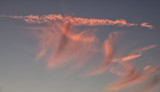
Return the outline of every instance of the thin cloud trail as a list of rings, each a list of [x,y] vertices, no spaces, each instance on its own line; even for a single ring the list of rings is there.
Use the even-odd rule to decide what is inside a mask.
[[[150,23],[144,22],[140,24],[141,27],[145,27],[150,29],[154,29],[155,27],[154,26],[149,24]]]
[[[132,60],[137,58],[143,55],[141,54],[145,51],[149,50],[153,48],[157,47],[159,46],[154,44],[152,45],[146,46],[139,49],[138,49],[131,51],[131,53],[129,55],[122,58],[116,59],[113,60],[113,62],[123,61],[124,62]]]
[[[66,24],[71,23],[69,24],[74,24],[78,26],[84,25],[87,26],[94,26],[99,25],[103,26],[106,25],[110,25],[115,26],[113,25],[122,26],[126,26],[130,27],[133,26],[137,26],[137,24],[133,23],[128,23],[126,20],[122,19],[115,20],[103,19],[87,18],[75,17],[67,16],[65,17],[60,14],[49,14],[51,15],[46,15],[40,16],[36,15],[20,16],[9,16],[1,15],[0,17],[6,17],[18,19],[23,19],[25,22],[30,23],[35,23],[39,24],[43,23],[54,22],[60,21],[65,23]]]
[[[147,22],[142,22],[141,24],[133,23],[129,23],[124,19],[111,20],[109,19],[104,19],[88,18],[77,17],[67,16],[63,16],[60,14],[50,14],[48,15],[41,15],[43,16],[36,15],[20,16],[12,16],[0,15],[0,17],[5,17],[17,19],[21,19],[28,23],[32,24],[36,23],[35,24],[47,23],[52,22],[58,22],[56,21],[60,22],[60,21],[65,23],[66,24],[70,23],[71,24],[75,24],[77,26],[84,26],[82,25],[89,26],[98,26],[96,25],[103,26],[107,25],[116,26],[114,25],[121,27],[125,26],[129,27],[138,26],[138,25],[142,27],[145,27],[151,29],[151,30],[155,28],[155,27]]]

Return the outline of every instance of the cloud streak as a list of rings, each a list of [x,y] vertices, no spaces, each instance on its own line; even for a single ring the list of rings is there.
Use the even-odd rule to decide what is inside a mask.
[[[112,90],[117,91],[127,87],[132,86],[139,83],[149,80],[153,80],[151,78],[155,73],[160,72],[160,68],[158,67],[153,67],[153,69],[150,65],[146,66],[142,72],[138,72],[135,68],[131,63],[127,62],[128,61],[135,59],[141,56],[143,51],[145,51],[156,47],[159,45],[148,45],[150,46],[145,46],[141,48],[131,51],[131,52],[128,56],[118,59],[113,60],[116,64],[117,62],[119,66],[122,66],[118,68],[119,67],[112,67],[110,71],[115,74],[121,77],[121,78],[117,84],[116,84],[112,87],[109,89]],[[148,90],[148,92],[150,92],[149,90],[153,89],[154,88],[159,84],[154,81],[150,83],[145,86],[148,86],[148,89],[144,88],[141,90]],[[145,92],[147,91],[143,91],[141,92]]]
[[[144,22],[142,24],[141,22],[141,27],[145,27],[150,29],[154,29],[155,27],[154,26],[149,24],[150,23]]]
[[[40,16],[36,15],[20,16],[7,16],[1,15],[0,17],[6,17],[18,19],[23,19],[25,22],[30,23],[36,23],[38,24],[52,22],[62,22],[66,24],[73,24],[79,26],[83,25],[88,26],[96,26],[100,25],[98,26],[110,25],[115,26],[113,25],[121,26],[125,26],[129,27],[133,26],[137,26],[137,24],[133,23],[128,23],[126,20],[122,19],[115,20],[103,19],[87,18],[75,17],[69,16],[65,16],[65,17],[60,14],[49,14],[51,15],[46,15]]]
[[[12,16],[0,15],[0,17],[5,17],[17,19],[21,19],[25,21],[27,23],[36,24],[49,23],[58,22],[62,22],[66,24],[73,24],[77,26],[105,26],[107,25],[114,26],[125,27],[123,26],[129,27],[138,26],[145,27],[151,29],[151,30],[155,28],[154,26],[146,22],[142,22],[141,24],[134,23],[130,23],[128,22],[124,19],[111,20],[109,19],[104,19],[88,18],[76,17],[68,16],[64,16],[60,14],[50,14],[48,15],[41,15],[43,16],[35,15],[19,16]]]
[[[158,45],[153,44],[153,45],[146,46],[139,49],[138,49],[131,51],[131,53],[129,55],[119,59],[115,59],[112,61],[116,62],[120,61],[124,62],[132,60],[137,58],[141,56],[142,55],[142,51],[143,52],[150,49],[157,47]]]
[[[110,90],[114,90],[117,91],[126,87],[132,86],[139,83],[143,82],[150,79],[152,75],[156,73],[156,72],[160,72],[160,68],[158,67],[149,68],[149,69],[142,71],[142,73],[139,72],[135,70],[134,66],[128,63],[121,63],[122,66],[126,69],[126,73],[125,73],[120,77],[122,77],[120,81],[119,79],[119,82],[112,87],[111,86]]]

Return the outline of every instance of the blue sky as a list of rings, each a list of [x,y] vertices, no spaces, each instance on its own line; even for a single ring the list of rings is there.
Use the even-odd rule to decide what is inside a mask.
[[[160,74],[159,68],[160,64],[160,33],[159,20],[160,12],[159,8],[160,0],[94,0],[30,0],[0,0],[0,74],[0,91],[3,92],[128,92],[143,91],[155,89],[151,92],[159,92],[160,90],[159,86]],[[59,20],[51,19],[45,20],[46,17],[54,18],[49,14],[61,16],[64,18]],[[123,86],[117,86],[115,85],[122,81],[127,81],[127,79],[131,80]],[[91,19],[103,21],[110,20],[112,23],[93,22]],[[77,21],[72,23],[70,19],[78,19],[79,17],[82,21],[81,22]],[[119,91],[111,90],[109,88],[119,88]],[[127,26],[131,23],[136,24],[132,26]],[[45,51],[47,51],[42,55],[39,54]],[[63,31],[68,30],[70,31],[68,33]],[[35,15],[39,18],[34,19]],[[132,70],[134,73],[129,74]],[[38,21],[42,21],[42,23],[38,23]],[[67,28],[67,26],[72,28]],[[76,53],[76,48],[78,49]],[[38,54],[39,58],[37,60]],[[130,66],[135,68],[130,68]],[[128,77],[124,75],[128,75]],[[136,83],[136,85],[132,84]]]

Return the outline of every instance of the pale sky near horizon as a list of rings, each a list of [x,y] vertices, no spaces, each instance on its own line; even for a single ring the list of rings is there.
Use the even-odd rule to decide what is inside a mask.
[[[160,67],[160,25],[159,21],[160,11],[160,0],[0,0],[0,92],[137,92],[145,87],[152,79],[150,78],[143,82],[130,87],[126,86],[118,91],[108,90],[122,78],[117,75],[110,72],[111,69],[116,66],[118,61],[126,62],[130,62],[138,72],[147,71],[146,72],[155,67]],[[114,21],[113,25],[105,25],[100,23],[92,26],[85,21],[79,22],[83,24],[79,24],[76,22],[72,29],[73,33],[55,36],[53,31],[55,27],[65,29],[64,25],[58,22],[53,25],[49,22],[54,20],[47,20],[47,23],[37,23],[39,19],[35,20],[36,23],[33,23],[32,18],[30,22],[27,21],[25,16],[31,15],[40,16],[46,15],[47,16],[51,14],[55,15],[59,14],[66,18],[68,16],[72,16],[68,18],[81,18],[92,19],[106,19]],[[48,61],[48,57],[52,57],[52,50],[53,52],[52,47],[57,46],[57,42],[61,49],[63,53],[64,48],[69,51],[64,54],[64,57],[71,57],[65,60],[61,60],[64,62],[59,62],[55,64],[56,68],[49,69],[47,65],[49,60]],[[85,76],[91,71],[93,71],[103,64],[103,60],[106,54],[111,53],[109,52],[113,53],[113,62],[107,67],[106,71],[101,71],[101,74],[96,74],[93,76]],[[66,55],[72,49],[72,46],[66,45],[71,48],[65,48],[60,46],[64,46],[68,43],[66,42],[75,44],[82,52],[77,51],[78,55],[82,56],[75,60],[75,62],[82,62],[82,66],[77,69],[71,68],[75,65],[74,61],[70,62],[70,59],[72,59],[72,55]],[[76,32],[87,31],[80,34],[82,42],[83,43],[77,46],[76,41],[71,41],[77,39],[71,36],[75,35],[73,30],[76,30]],[[155,74],[156,76],[158,85],[154,84],[158,87],[151,92],[160,92],[160,83],[158,84],[160,80],[160,70],[152,75],[153,78]],[[36,58],[40,51],[43,52],[44,48],[39,47],[44,44],[51,44],[43,47],[49,48],[49,51],[44,54],[36,62]],[[127,24],[116,24],[115,20],[119,20],[123,19],[129,23],[133,23],[137,25],[131,26],[127,26]],[[82,59],[84,53],[90,53],[90,48],[92,54],[89,58],[85,64]],[[132,55],[132,59],[129,58],[130,61],[125,61],[123,57],[130,56]],[[87,39],[96,37],[93,42],[85,42]],[[114,46],[113,47],[114,51],[108,51],[107,47],[108,48],[110,49],[110,44]],[[66,40],[65,37],[71,37],[72,40]],[[142,76],[138,81],[145,79],[146,77]],[[77,55],[74,49],[73,57]],[[58,37],[61,37],[60,41],[56,41]],[[23,18],[15,18],[16,15],[18,17],[23,16]],[[109,46],[107,45],[104,45],[108,40]],[[91,48],[95,45],[96,50]],[[114,37],[118,39],[114,42]],[[106,46],[106,51],[102,48]],[[128,82],[127,86],[128,85],[133,83]],[[67,21],[62,19],[62,22]],[[41,37],[43,38],[38,38],[37,35]],[[146,66],[151,66],[145,69]],[[149,76],[144,72],[144,75]],[[34,33],[35,31],[40,33]],[[109,58],[109,56],[105,58]]]

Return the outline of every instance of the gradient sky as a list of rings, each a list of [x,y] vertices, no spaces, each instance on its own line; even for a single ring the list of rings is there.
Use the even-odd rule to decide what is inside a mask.
[[[131,65],[134,65],[135,69],[140,73],[146,66],[150,66],[148,70],[146,67],[146,72],[149,71],[150,67],[160,67],[160,25],[159,21],[160,11],[160,0],[0,0],[0,92],[137,92],[145,87],[146,84],[153,80],[150,78],[143,82],[130,87],[125,88],[117,91],[111,90],[107,90],[112,86],[118,82],[122,78],[112,73],[109,70],[117,65],[114,61],[125,61],[123,57],[132,56],[132,55],[136,57],[126,62],[131,62]],[[100,24],[95,26],[91,26],[87,24],[74,28],[80,30],[90,30],[95,31],[95,36],[97,37],[98,41],[96,45],[96,49],[100,50],[93,54],[84,65],[79,68],[75,70],[70,70],[74,62],[67,63],[52,69],[48,69],[47,62],[48,64],[47,57],[51,56],[49,51],[44,56],[36,61],[36,58],[40,50],[40,45],[41,41],[37,38],[33,32],[35,28],[48,27],[47,24],[29,23],[22,18],[22,19],[7,17],[10,16],[20,16],[37,15],[41,16],[50,14],[61,14],[63,17],[72,16],[71,18],[78,17],[90,19],[103,19],[116,20],[123,19],[127,21],[127,23],[131,23],[138,24],[135,26],[119,26],[118,24],[112,25],[104,25]],[[106,71],[100,74],[93,74],[96,76],[85,76],[90,74],[93,75],[88,71],[93,71],[99,67],[103,62],[103,58],[105,58],[105,53],[108,54],[109,53],[108,49],[106,51],[102,48],[109,45],[111,50],[113,45],[114,51],[113,63],[108,66]],[[160,80],[160,70],[152,75],[157,77],[157,84]],[[160,86],[158,83],[157,88],[152,92],[160,92]],[[117,41],[112,43],[113,38],[117,38]],[[116,33],[113,32],[118,32],[118,39]],[[86,44],[90,46],[95,44]],[[86,48],[85,46],[81,48],[83,49]],[[103,45],[106,41],[106,43],[103,47]],[[106,58],[110,58],[107,55]]]

